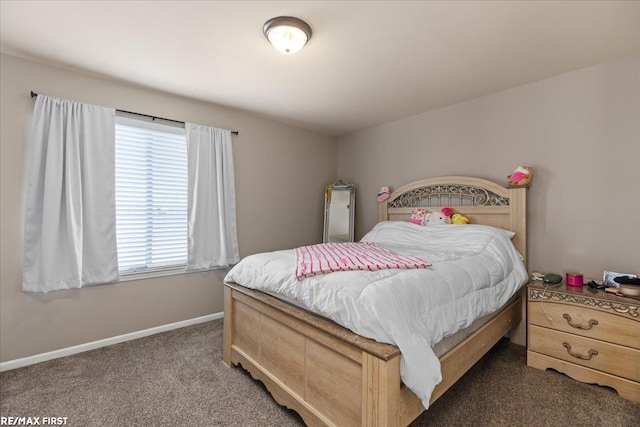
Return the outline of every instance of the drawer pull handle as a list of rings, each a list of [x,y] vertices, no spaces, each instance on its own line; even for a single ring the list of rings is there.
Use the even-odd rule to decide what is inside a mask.
[[[596,350],[590,349],[587,356],[572,352],[571,350],[571,346],[568,342],[563,342],[563,346],[566,348],[568,353],[572,356],[579,359],[584,360],[589,360],[594,356],[599,354]]]
[[[590,330],[593,326],[598,325],[598,321],[594,319],[589,320],[588,325],[589,326],[585,326],[578,324],[571,323],[571,319],[570,315],[565,313],[564,315],[563,313],[563,318],[566,319],[568,324],[572,327],[583,330]]]

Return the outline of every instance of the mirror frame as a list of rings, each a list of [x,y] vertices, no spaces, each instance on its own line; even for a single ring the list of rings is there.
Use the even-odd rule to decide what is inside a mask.
[[[327,187],[325,191],[324,227],[323,236],[323,243],[328,243],[329,238],[330,220],[330,206],[331,204],[329,194],[328,196],[329,191],[333,192],[338,191],[349,191],[350,195],[349,200],[349,242],[353,242],[355,238],[355,188],[354,184],[349,184],[339,179],[337,182]]]

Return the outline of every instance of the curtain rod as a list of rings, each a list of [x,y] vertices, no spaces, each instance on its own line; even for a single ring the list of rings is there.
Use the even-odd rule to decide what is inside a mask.
[[[171,122],[185,124],[185,122],[176,120],[170,119],[139,113],[124,110],[118,109],[116,111],[123,113],[141,116],[151,118],[152,120],[156,120],[157,119]],[[37,97],[38,94],[33,91],[31,91],[31,97]],[[230,131],[231,133],[235,135],[239,135],[239,131]]]

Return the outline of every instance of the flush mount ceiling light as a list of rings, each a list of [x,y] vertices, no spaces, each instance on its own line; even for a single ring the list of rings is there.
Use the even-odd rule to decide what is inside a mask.
[[[311,37],[312,31],[310,27],[306,22],[294,17],[285,16],[281,16],[270,19],[263,24],[263,32],[265,36],[274,47],[279,51],[286,54],[292,54],[297,52],[306,44]]]

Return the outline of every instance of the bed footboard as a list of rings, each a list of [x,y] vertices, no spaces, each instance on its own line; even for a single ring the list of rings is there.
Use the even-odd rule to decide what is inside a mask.
[[[223,360],[228,366],[239,364],[255,378],[263,382],[278,403],[299,413],[308,426],[407,426],[425,410],[421,401],[400,382],[400,352],[397,347],[376,342],[354,334],[331,321],[271,297],[263,293],[234,284],[225,284]],[[519,323],[521,318],[521,300],[517,299],[474,333],[440,358],[443,380],[435,389],[431,398],[431,404],[450,387],[472,366],[506,333]]]
[[[313,325],[264,303],[236,289],[225,287],[224,347],[223,360],[228,365],[240,365],[255,378],[263,382],[278,403],[299,413],[307,425],[331,426],[338,425],[399,426],[400,373],[400,352],[393,346],[383,345],[384,354],[376,356]],[[312,323],[326,320],[305,312]]]

